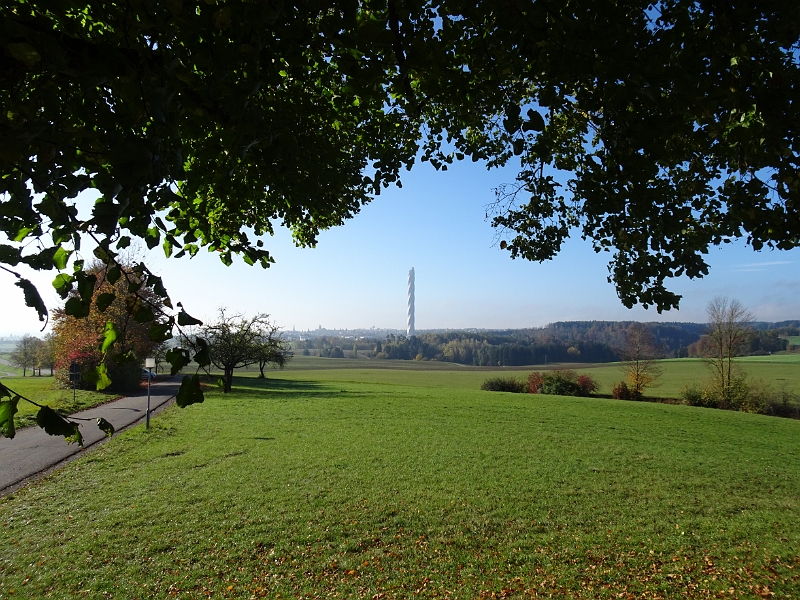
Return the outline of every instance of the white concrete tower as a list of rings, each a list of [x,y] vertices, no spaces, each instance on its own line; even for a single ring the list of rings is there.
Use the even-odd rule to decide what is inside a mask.
[[[414,305],[415,301],[415,274],[413,266],[408,273],[408,287],[407,310],[407,336],[410,337],[415,335],[415,309]]]

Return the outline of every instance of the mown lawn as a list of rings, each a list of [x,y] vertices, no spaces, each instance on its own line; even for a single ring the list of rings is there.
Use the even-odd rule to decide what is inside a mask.
[[[778,355],[738,358],[735,363],[746,373],[749,380],[762,382],[770,386],[776,391],[785,388],[792,393],[800,394],[800,354],[784,354]],[[701,359],[666,359],[659,362],[662,372],[657,386],[648,390],[647,395],[654,397],[679,398],[682,389],[687,386],[700,385],[711,373]],[[584,371],[595,376],[600,384],[602,393],[610,393],[611,387],[624,378],[624,373],[618,362],[607,365],[598,365]],[[581,367],[576,367],[576,371],[582,371]]]
[[[154,420],[152,429],[132,428],[51,476],[0,501],[0,597],[170,598],[293,598],[298,597],[405,598],[557,597],[566,598],[796,598],[800,592],[800,421],[672,405],[480,392],[469,375],[460,385],[456,374],[409,372],[389,382],[361,372],[284,372],[267,381],[238,378],[234,394],[209,393],[205,403],[181,410],[173,407]]]
[[[268,376],[293,377],[292,373],[301,372],[301,377],[323,377],[330,380],[350,381],[354,380],[403,384],[407,379],[407,371],[414,370],[416,380],[435,387],[478,389],[484,380],[491,377],[504,376],[525,379],[530,372],[554,368],[570,368],[577,372],[593,375],[600,385],[599,394],[610,394],[613,385],[624,379],[625,373],[619,363],[596,364],[579,364],[501,368],[474,367],[431,361],[420,362],[414,361],[337,359],[295,356],[284,372],[273,372]],[[751,381],[761,380],[777,391],[785,388],[792,393],[800,394],[800,353],[753,357],[735,359]],[[657,386],[646,391],[649,397],[680,398],[684,386],[700,385],[711,373],[701,359],[688,359],[666,359],[659,362],[662,373]]]
[[[59,389],[55,387],[55,381],[53,377],[43,376],[45,377],[36,377],[0,378],[0,382],[15,392],[40,404],[45,405],[65,414],[69,414],[107,402],[117,397],[117,394],[87,390],[76,390],[74,401],[72,389]],[[15,416],[15,427],[20,428],[34,424],[38,407],[24,400],[20,400],[17,405],[18,411]]]

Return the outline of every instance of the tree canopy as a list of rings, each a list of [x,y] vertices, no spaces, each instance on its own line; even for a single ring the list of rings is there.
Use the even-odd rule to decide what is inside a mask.
[[[281,337],[278,327],[269,320],[269,315],[260,313],[250,318],[240,314],[232,314],[224,308],[220,308],[215,321],[202,327],[201,345],[208,344],[208,353],[211,364],[224,372],[220,381],[225,394],[232,390],[234,370],[255,364],[259,365],[260,377],[264,377],[264,368],[270,363],[282,368],[291,357],[288,345]],[[190,344],[198,344],[198,336],[185,340]]]
[[[85,269],[84,273],[95,282],[88,315],[80,318],[68,315],[65,309],[53,309],[53,325],[56,378],[66,387],[71,386],[70,365],[77,364],[82,381],[71,383],[90,384],[98,389],[109,388],[117,392],[127,392],[138,389],[141,375],[140,368],[142,359],[153,354],[159,344],[149,336],[152,327],[159,328],[159,322],[141,322],[150,315],[141,310],[139,320],[132,318],[129,308],[142,302],[142,298],[158,311],[161,307],[158,296],[149,288],[141,286],[128,265],[123,264],[116,277],[102,262],[96,261]],[[80,294],[74,290],[67,301],[80,298]],[[104,347],[98,346],[98,339],[104,339]]]
[[[96,255],[109,262],[136,237],[175,256],[194,255],[204,246],[229,264],[234,253],[267,268],[273,259],[260,238],[280,222],[291,230],[298,245],[313,245],[320,230],[343,223],[419,158],[441,168],[467,157],[494,167],[519,158],[518,180],[499,190],[489,214],[511,256],[540,261],[552,258],[575,231],[611,255],[610,277],[626,307],[638,303],[661,310],[677,306],[681,298],[664,285],[674,276],[701,277],[709,271],[703,256],[711,246],[744,236],[753,247],[795,248],[800,242],[798,120],[800,13],[794,3],[765,0],[732,4],[715,0],[605,0],[474,2],[459,0],[348,0],[325,2],[134,0],[125,2],[18,0],[0,6],[0,42],[6,55],[0,74],[0,228],[9,242],[0,245],[0,267],[17,275],[26,300],[46,319],[47,310],[33,285],[12,269],[17,265],[64,271],[80,249],[80,236],[92,236],[99,246]],[[83,284],[79,268],[61,273],[54,283],[63,297]],[[99,195],[90,215],[78,214],[73,199],[87,189]],[[170,303],[162,283],[142,264],[139,277]],[[66,312],[78,315],[92,298],[83,294]]]

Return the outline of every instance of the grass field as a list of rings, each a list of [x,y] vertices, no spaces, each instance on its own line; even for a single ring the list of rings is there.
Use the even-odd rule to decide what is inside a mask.
[[[119,396],[118,395],[88,390],[76,390],[74,402],[72,390],[54,388],[54,377],[44,377],[20,377],[0,379],[7,386],[15,392],[40,404],[49,406],[58,411],[68,414],[107,402]],[[40,408],[21,399],[18,404],[18,411],[15,416],[15,427],[20,428],[34,424],[36,414]]]
[[[498,598],[548,597],[573,598],[796,598],[800,590],[800,421],[672,405],[482,392],[474,386],[486,373],[339,369],[283,371],[266,380],[237,378],[232,395],[210,391],[205,403],[184,409],[171,408],[154,420],[152,430],[130,429],[46,479],[0,501],[0,597],[109,598]]]
[[[619,363],[595,364],[576,363],[561,365],[513,367],[502,368],[475,367],[431,361],[361,360],[295,356],[288,364],[286,373],[314,371],[343,371],[339,374],[331,373],[325,376],[334,380],[351,380],[356,379],[368,381],[401,382],[406,378],[405,372],[411,370],[420,372],[420,376],[426,384],[444,387],[457,387],[461,389],[477,389],[486,378],[501,375],[524,378],[532,371],[561,367],[591,374],[600,384],[600,394],[610,394],[612,386],[624,378],[624,373]],[[760,380],[778,390],[784,387],[793,392],[800,394],[800,354],[783,354],[766,356],[736,358],[751,380]],[[700,385],[710,372],[700,359],[667,359],[660,362],[662,373],[658,386],[647,391],[647,395],[652,397],[679,398],[681,390],[688,385]]]

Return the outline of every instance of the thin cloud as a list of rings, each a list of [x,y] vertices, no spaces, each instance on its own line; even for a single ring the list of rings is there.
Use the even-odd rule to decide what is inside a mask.
[[[752,272],[764,272],[770,267],[794,264],[794,261],[767,261],[767,262],[739,264],[731,268],[730,270],[735,273]]]
[[[768,261],[770,262],[751,263],[741,264],[735,266],[734,270],[762,270],[763,267],[775,266],[793,264],[795,261]]]

